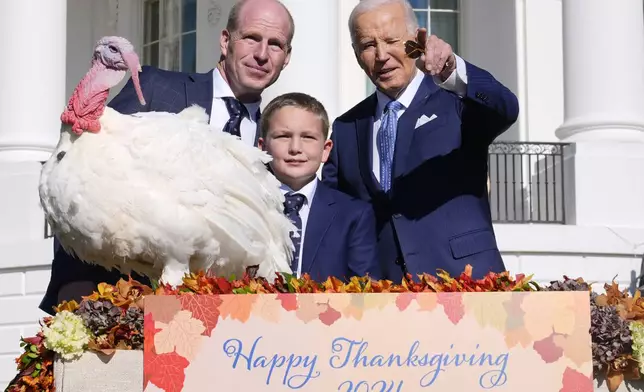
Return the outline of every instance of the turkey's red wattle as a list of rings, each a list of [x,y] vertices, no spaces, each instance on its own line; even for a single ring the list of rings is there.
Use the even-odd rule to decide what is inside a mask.
[[[99,132],[101,128],[99,118],[102,116],[109,93],[110,86],[105,84],[103,74],[114,72],[105,68],[102,64],[95,64],[77,86],[61,116],[61,121],[65,124],[71,125],[73,133],[80,135],[84,131],[95,132]]]

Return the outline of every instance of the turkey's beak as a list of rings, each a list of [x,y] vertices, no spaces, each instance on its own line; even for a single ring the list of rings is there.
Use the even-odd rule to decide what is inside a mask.
[[[137,96],[142,106],[146,104],[141,88],[138,73],[141,72],[141,66],[137,54],[133,51],[125,53],[122,53],[123,59],[128,67],[132,75],[132,79]]]

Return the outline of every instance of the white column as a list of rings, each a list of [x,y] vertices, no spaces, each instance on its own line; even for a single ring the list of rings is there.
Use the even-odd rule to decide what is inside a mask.
[[[574,142],[567,150],[564,162],[565,176],[566,215],[569,223],[585,226],[644,228],[644,177],[641,172],[644,165],[644,61],[644,25],[642,0],[621,0],[609,3],[603,0],[563,0],[565,120],[555,134],[565,142]]]
[[[65,106],[67,0],[9,0],[0,2],[0,51],[2,58],[0,62],[0,161],[43,161],[47,159],[58,141],[60,128],[60,116]]]
[[[293,17],[295,25],[295,35],[292,43],[293,49],[290,63],[282,72],[281,76],[275,84],[267,89],[262,98],[263,107],[273,98],[284,93],[293,92],[301,92],[311,95],[323,103],[332,121],[338,114],[339,87],[340,83],[339,74],[338,50],[340,29],[347,28],[339,22],[339,10],[338,3],[346,0],[283,0],[282,2],[289,10]]]
[[[565,121],[556,132],[558,137],[567,141],[609,140],[614,141],[644,141],[644,25],[642,0],[622,0],[611,2],[604,0],[563,0],[564,78],[565,100]]]

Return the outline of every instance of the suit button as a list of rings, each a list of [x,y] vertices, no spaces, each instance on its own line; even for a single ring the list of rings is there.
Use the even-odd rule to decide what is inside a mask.
[[[478,98],[485,102],[487,102],[488,98],[486,94],[479,92],[478,92],[474,95]]]
[[[396,219],[400,218],[402,215],[399,213],[395,213],[394,215],[393,213],[393,218]]]

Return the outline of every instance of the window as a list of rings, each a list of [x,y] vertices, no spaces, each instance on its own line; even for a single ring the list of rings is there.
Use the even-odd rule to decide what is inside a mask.
[[[414,10],[419,26],[427,28],[429,34],[436,35],[451,45],[455,53],[459,53],[459,15],[460,9],[459,4],[459,0],[408,0]],[[367,94],[370,95],[375,91],[375,86],[368,79],[367,88]]]
[[[143,64],[157,67],[168,70],[191,72],[196,72],[196,0],[145,0],[144,24],[145,24],[143,47]]]

